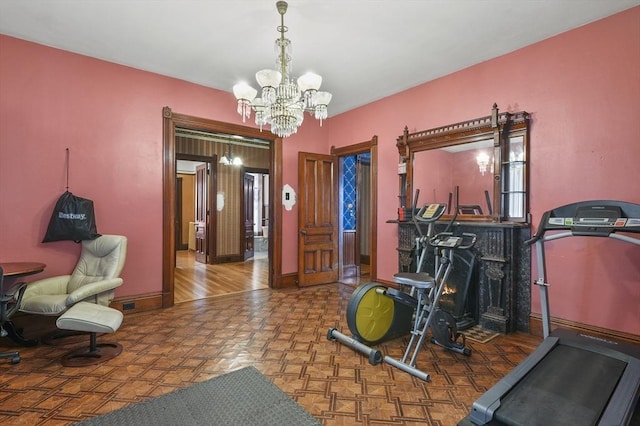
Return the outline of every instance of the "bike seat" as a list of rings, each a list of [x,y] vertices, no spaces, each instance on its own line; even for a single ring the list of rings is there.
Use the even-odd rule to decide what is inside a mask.
[[[424,289],[433,288],[435,285],[435,279],[429,274],[425,272],[414,273],[410,272],[403,272],[395,274],[393,278],[395,283],[400,284],[409,285],[419,289]]]

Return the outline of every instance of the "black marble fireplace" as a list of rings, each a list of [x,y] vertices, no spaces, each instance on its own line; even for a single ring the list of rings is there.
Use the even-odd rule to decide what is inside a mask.
[[[464,251],[459,251],[454,254],[453,268],[445,284],[443,292],[440,298],[440,307],[444,310],[452,314],[456,322],[457,329],[461,331],[471,327],[477,323],[477,299],[476,295],[477,267],[476,256],[473,251],[468,250]],[[435,275],[434,265],[435,258],[431,251],[430,255],[425,260],[425,266],[422,271]],[[411,270],[415,269],[412,262]]]
[[[523,243],[530,237],[529,225],[520,223],[470,222],[456,222],[452,232],[474,232],[478,237],[476,245],[471,251],[458,253],[462,257],[456,260],[456,270],[450,277],[454,290],[441,296],[441,306],[455,316],[458,327],[462,330],[478,323],[483,328],[505,334],[516,331],[529,331],[530,300],[531,277],[530,272],[530,248]],[[417,232],[413,221],[387,221],[398,225],[398,238],[399,271],[415,271],[415,260],[414,243]],[[427,272],[433,272],[433,260],[423,270]],[[436,233],[444,230],[445,224],[436,224]]]

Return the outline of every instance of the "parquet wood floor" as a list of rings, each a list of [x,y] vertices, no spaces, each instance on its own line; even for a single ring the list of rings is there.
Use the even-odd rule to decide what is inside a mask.
[[[428,344],[420,353],[417,365],[431,374],[431,382],[423,382],[388,365],[371,366],[366,359],[339,343],[327,340],[327,330],[333,326],[348,334],[345,312],[353,286],[335,283],[302,289],[276,290],[265,289],[180,303],[171,308],[152,312],[127,315],[117,333],[100,336],[98,341],[116,341],[124,346],[123,354],[98,366],[75,368],[62,367],[60,357],[79,344],[20,348],[22,361],[14,366],[5,360],[0,361],[0,424],[23,425],[66,425],[187,386],[250,365],[254,366],[325,425],[453,425],[467,414],[470,404],[533,350],[541,339],[522,334],[500,336],[485,344],[470,342],[473,354],[468,358]],[[24,328],[27,338],[42,335],[54,326],[53,318],[24,316],[16,317],[16,323]],[[383,353],[401,357],[407,338],[399,338],[379,346]],[[0,342],[0,352],[16,347],[4,337]]]

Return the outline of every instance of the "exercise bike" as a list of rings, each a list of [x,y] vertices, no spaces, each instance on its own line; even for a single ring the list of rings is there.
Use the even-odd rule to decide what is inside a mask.
[[[336,340],[368,356],[370,364],[377,365],[383,361],[426,381],[430,375],[418,369],[414,365],[429,328],[432,333],[432,342],[447,349],[466,355],[471,355],[470,349],[466,348],[464,336],[456,331],[455,318],[439,308],[439,301],[446,282],[452,270],[455,250],[466,250],[472,248],[477,240],[475,234],[465,233],[457,235],[447,231],[456,219],[455,214],[447,226],[446,231],[433,235],[434,225],[446,210],[446,204],[426,204],[413,218],[419,235],[416,239],[417,264],[415,272],[401,272],[394,275],[394,282],[400,285],[400,289],[389,288],[378,283],[366,283],[355,290],[347,308],[347,320],[349,327],[355,338],[351,338],[341,333],[335,328],[329,329],[327,336],[328,340]],[[369,346],[411,332],[411,338],[402,360],[383,355],[380,351]],[[435,270],[434,276],[421,271],[427,252],[433,250],[435,258]],[[422,234],[420,223],[428,223],[427,235]]]

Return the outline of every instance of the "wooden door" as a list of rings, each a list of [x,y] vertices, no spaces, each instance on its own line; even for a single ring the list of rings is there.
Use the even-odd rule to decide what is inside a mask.
[[[243,194],[243,235],[244,259],[246,260],[254,256],[254,225],[255,227],[254,218],[254,176],[248,173],[244,173]]]
[[[196,167],[196,203],[195,260],[201,263],[209,263],[208,253],[209,254],[208,240],[209,210],[209,202],[208,198],[209,192],[209,178],[208,180],[209,168],[207,163]]]
[[[299,152],[298,197],[298,223],[299,231],[298,254],[298,285],[302,287],[337,281],[339,268],[338,261],[338,195],[336,157],[327,155]]]

